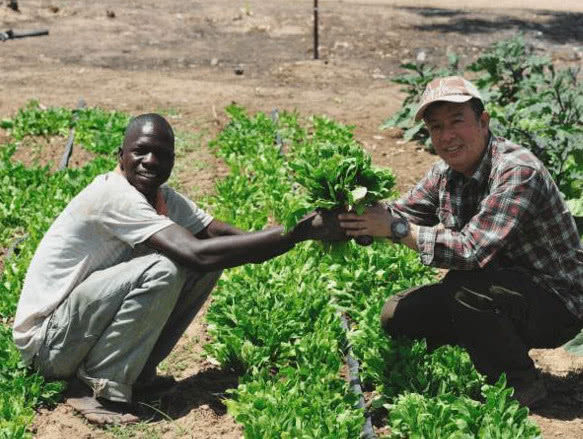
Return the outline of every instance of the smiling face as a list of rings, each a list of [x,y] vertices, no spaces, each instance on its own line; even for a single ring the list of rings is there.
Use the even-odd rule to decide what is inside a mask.
[[[428,107],[423,118],[431,136],[432,143],[438,155],[454,170],[470,177],[477,168],[488,143],[489,116],[485,111],[478,117],[474,112],[469,102],[463,103],[439,102]]]
[[[131,185],[144,195],[152,204],[155,200],[158,188],[169,179],[174,163],[174,137],[171,129],[164,119],[159,120],[153,119],[147,119],[129,126],[125,137],[123,146],[119,154],[119,163],[123,174]]]

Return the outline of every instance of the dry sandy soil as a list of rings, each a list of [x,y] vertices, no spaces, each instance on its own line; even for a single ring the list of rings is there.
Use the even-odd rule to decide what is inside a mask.
[[[205,145],[225,123],[224,107],[234,101],[252,111],[297,110],[302,115],[325,114],[356,127],[355,134],[377,164],[393,167],[400,191],[409,188],[437,158],[417,146],[400,141],[398,133],[378,130],[385,118],[398,109],[404,96],[389,78],[400,72],[399,63],[415,60],[421,51],[432,64],[444,64],[447,51],[459,53],[464,66],[491,43],[521,31],[538,52],[550,55],[557,63],[580,65],[583,52],[583,4],[578,0],[565,0],[550,7],[544,0],[410,1],[320,1],[320,60],[313,60],[312,1],[223,0],[186,2],[177,0],[78,1],[34,0],[20,2],[20,14],[6,8],[7,1],[0,1],[0,30],[50,29],[50,36],[0,42],[0,117],[11,116],[30,99],[38,99],[43,105],[74,107],[80,96],[91,106],[127,111],[131,114],[154,111],[166,114],[179,133],[196,145],[182,152],[174,181],[192,197],[212,191],[214,180],[225,172],[224,166],[209,153]],[[241,438],[242,430],[228,415],[220,401],[226,389],[236,386],[237,379],[203,359],[202,346],[206,339],[204,319],[198,317],[162,369],[180,379],[179,391],[171,398],[150,403],[165,414],[131,428],[106,430],[88,425],[64,405],[40,411],[32,430],[38,438],[156,437]],[[541,426],[545,438],[583,438],[583,360],[558,349],[531,352],[551,389],[550,401],[530,416]],[[17,156],[28,162],[58,161],[62,146],[52,138],[41,148],[21,145]],[[88,159],[74,152],[73,166]]]

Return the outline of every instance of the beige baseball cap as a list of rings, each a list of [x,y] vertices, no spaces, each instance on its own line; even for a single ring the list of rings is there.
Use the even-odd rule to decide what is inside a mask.
[[[438,101],[442,101],[460,103],[466,102],[473,98],[477,98],[483,102],[483,100],[477,88],[472,83],[460,76],[448,76],[434,79],[427,85],[423,94],[417,111],[415,117],[415,121],[420,121],[427,107],[431,104]]]

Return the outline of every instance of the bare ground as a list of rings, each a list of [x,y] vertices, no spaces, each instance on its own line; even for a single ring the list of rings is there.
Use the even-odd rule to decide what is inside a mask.
[[[398,133],[378,130],[385,118],[399,108],[404,96],[388,79],[400,71],[399,63],[413,61],[423,51],[429,63],[444,64],[446,52],[455,51],[465,65],[490,43],[520,32],[542,54],[549,54],[557,63],[580,65],[583,51],[583,4],[576,0],[566,0],[551,7],[541,0],[459,1],[392,1],[370,0],[320,1],[320,60],[313,60],[312,2],[308,0],[285,2],[220,0],[188,3],[175,0],[81,1],[33,0],[20,3],[21,13],[11,11],[0,0],[0,30],[50,29],[50,36],[0,42],[0,117],[10,116],[32,98],[45,105],[73,107],[80,96],[90,105],[136,113],[155,111],[164,113],[181,135],[194,141],[180,156],[174,182],[194,198],[212,191],[215,179],[225,174],[225,167],[205,147],[226,121],[223,108],[234,100],[251,111],[296,110],[302,115],[324,114],[357,127],[354,133],[378,165],[390,166],[397,176],[398,187],[402,192],[411,186],[436,159],[415,144],[401,142]],[[148,403],[155,408],[143,407],[154,419],[131,428],[105,430],[88,425],[62,404],[51,410],[41,409],[32,428],[38,438],[164,437],[241,438],[242,430],[226,412],[221,400],[226,389],[236,386],[237,378],[205,360],[201,350],[207,338],[204,320],[198,317],[161,369],[180,379],[179,392],[172,398]],[[531,352],[552,391],[548,403],[530,416],[541,426],[545,438],[583,438],[583,360],[557,349]],[[58,163],[62,152],[58,139],[48,139],[39,147],[23,141],[15,157],[27,163]],[[71,165],[79,165],[91,157],[75,149]]]

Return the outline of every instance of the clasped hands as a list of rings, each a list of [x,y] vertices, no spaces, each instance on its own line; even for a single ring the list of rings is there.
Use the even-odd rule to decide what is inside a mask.
[[[308,239],[315,239],[325,241],[345,241],[355,237],[358,243],[361,237],[367,236],[378,237],[391,237],[390,227],[392,222],[392,216],[382,204],[377,203],[367,208],[360,216],[354,212],[348,212],[344,209],[320,210],[312,213],[303,218],[302,222],[309,223]]]

